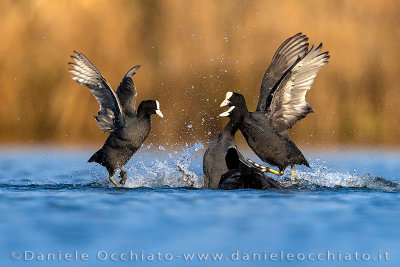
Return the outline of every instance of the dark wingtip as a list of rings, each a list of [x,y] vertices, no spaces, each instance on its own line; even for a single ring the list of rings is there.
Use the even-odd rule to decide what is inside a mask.
[[[73,57],[77,57],[82,53],[80,53],[75,50],[73,50],[73,55],[70,56]]]
[[[136,72],[141,66],[142,65],[137,65],[133,67],[126,73],[125,77],[130,77],[136,74]]]
[[[292,37],[293,38],[297,38],[301,39],[299,38],[306,40],[304,41],[308,41],[308,39],[309,39],[307,35],[302,33],[303,32],[299,32]]]
[[[73,60],[79,60],[80,57],[85,55],[82,55],[84,54],[78,52],[75,50],[73,50],[73,55],[70,55],[70,58]]]
[[[73,50],[73,55],[71,55],[72,60],[73,59],[80,60],[84,59],[82,60],[86,60],[90,62],[83,53],[78,52],[75,50]]]

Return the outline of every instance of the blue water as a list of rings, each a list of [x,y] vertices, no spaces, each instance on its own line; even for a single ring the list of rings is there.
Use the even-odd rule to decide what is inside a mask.
[[[199,144],[185,149],[166,151],[162,148],[144,148],[127,164],[128,180],[125,188],[113,188],[107,181],[107,174],[101,166],[86,162],[94,150],[64,150],[51,148],[29,149],[0,149],[0,266],[249,266],[290,266],[294,264],[305,266],[345,266],[349,265],[386,266],[400,266],[400,186],[397,180],[400,176],[400,152],[386,152],[377,150],[305,152],[313,166],[311,170],[300,168],[296,171],[297,182],[291,184],[288,175],[280,179],[292,189],[281,191],[262,191],[252,190],[222,191],[201,189],[203,145]],[[177,165],[186,170],[188,176],[195,181],[195,188],[188,188]],[[221,259],[212,258],[213,254],[220,253]],[[205,258],[209,252],[207,260],[200,260],[201,252]],[[184,259],[192,254],[194,260]]]

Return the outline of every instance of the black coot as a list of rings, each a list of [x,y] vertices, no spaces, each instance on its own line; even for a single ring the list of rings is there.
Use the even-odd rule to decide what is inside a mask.
[[[245,165],[249,168],[252,167],[257,168],[264,172],[268,170],[269,168],[255,163],[251,163],[249,160],[245,159],[241,153],[237,149],[236,143],[234,137],[235,134],[239,128],[240,118],[236,112],[233,116],[230,112],[232,108],[229,110],[218,115],[221,117],[227,117],[231,118],[223,130],[217,137],[209,146],[203,156],[204,187],[217,189],[222,175],[228,171],[225,158],[229,149],[234,148],[237,153],[240,160],[241,164]]]
[[[267,163],[279,167],[279,172],[268,170],[275,174],[282,175],[287,166],[292,166],[292,180],[294,164],[310,166],[302,153],[290,139],[287,130],[313,110],[305,100],[306,93],[310,88],[319,70],[328,63],[329,56],[327,52],[320,54],[322,44],[315,48],[313,45],[308,52],[307,36],[297,34],[284,42],[275,54],[269,67],[265,73],[261,87],[259,103],[255,112],[249,112],[243,95],[236,93],[228,92],[221,106],[235,107],[231,113],[237,113],[241,121],[239,128],[249,145],[259,158]]]
[[[126,172],[123,167],[141,146],[148,136],[151,130],[151,122],[150,118],[152,114],[157,114],[161,117],[163,117],[159,107],[159,102],[155,100],[142,101],[139,106],[137,112],[135,109],[137,93],[134,83],[131,77],[135,74],[140,65],[135,66],[127,72],[115,93],[97,68],[81,53],[74,52],[72,57],[73,62],[68,64],[72,67],[69,71],[72,75],[72,79],[88,87],[90,91],[100,104],[100,108],[98,114],[95,118],[100,129],[105,132],[109,132],[110,134],[102,148],[95,153],[89,160],[89,162],[96,162],[104,166],[109,173],[109,179],[114,185],[118,187],[125,184],[127,177]],[[118,168],[120,171],[120,180],[119,184],[112,178]]]

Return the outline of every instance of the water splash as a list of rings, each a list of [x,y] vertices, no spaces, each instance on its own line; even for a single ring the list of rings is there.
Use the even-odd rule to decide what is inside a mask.
[[[18,151],[13,154],[7,153],[1,161],[3,170],[3,186],[38,186],[44,189],[63,188],[66,184],[72,188],[90,187],[111,188],[114,186],[108,181],[108,174],[104,167],[99,165],[85,162],[91,153],[87,152],[53,151],[31,150],[28,154],[25,150],[22,155]],[[148,187],[153,188],[176,187],[188,187],[188,181],[192,182],[194,187],[199,188],[203,187],[203,180],[202,159],[204,151],[204,144],[199,142],[193,145],[187,145],[183,148],[168,144],[168,150],[163,146],[146,145],[138,152],[126,166],[128,173],[128,180],[125,187],[130,188]],[[294,190],[337,190],[346,189],[386,191],[387,192],[400,191],[400,184],[394,179],[388,177],[397,175],[396,171],[383,171],[385,178],[377,177],[365,172],[359,173],[355,170],[359,165],[344,159],[347,165],[341,171],[331,163],[338,159],[333,158],[327,161],[315,159],[311,169],[295,169],[296,182],[290,182],[290,171],[286,170],[286,175],[282,177],[270,176],[278,180]],[[391,154],[378,157],[379,163],[388,161],[391,168],[397,167],[395,157]],[[118,172],[114,178],[119,181]],[[27,153],[30,160],[25,160]],[[382,164],[374,164],[378,167]]]
[[[187,145],[183,150],[175,151],[161,149],[155,158],[153,150],[145,150],[138,154],[131,165],[127,167],[128,175],[128,180],[124,187],[130,188],[145,187],[157,188],[168,187],[186,187],[191,186],[197,188],[203,187],[202,158],[204,150],[204,145],[200,141],[191,146]],[[313,190],[350,188],[351,189],[364,189],[384,191],[400,191],[400,184],[380,177],[376,177],[369,174],[359,175],[356,170],[349,172],[341,172],[334,169],[330,169],[326,167],[327,162],[318,160],[312,164],[312,169],[304,171],[298,170],[295,171],[296,181],[290,181],[290,173],[287,171],[285,176],[279,177],[272,175],[271,177],[283,183],[287,188],[297,190]],[[105,177],[105,172],[104,175],[95,175],[97,182],[105,186],[112,186]]]
[[[199,188],[203,186],[203,179],[202,175],[196,173],[193,169],[202,169],[199,165],[200,160],[196,160],[199,156],[199,152],[203,150],[204,146],[200,141],[191,146],[186,144],[186,148],[179,153],[176,151],[168,154],[168,159],[162,160],[157,159],[149,161],[149,158],[154,158],[146,155],[140,156],[138,160],[136,160],[134,166],[127,168],[128,174],[128,179],[124,187],[134,188],[137,187],[184,187],[191,186]]]
[[[342,188],[363,189],[367,189],[385,191],[396,191],[400,190],[400,184],[380,177],[375,177],[368,173],[360,176],[354,169],[353,173],[345,172],[346,173],[331,170],[322,165],[317,167],[313,166],[313,171],[295,171],[295,181],[289,181],[288,177],[277,178],[280,182],[284,183],[287,187],[295,189],[306,189],[315,190],[325,188],[338,189]]]

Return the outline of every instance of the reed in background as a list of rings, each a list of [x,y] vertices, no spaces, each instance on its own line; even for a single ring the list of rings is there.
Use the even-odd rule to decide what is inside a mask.
[[[238,91],[246,96],[250,110],[255,109],[262,77],[276,49],[288,37],[301,31],[310,37],[310,44],[322,42],[331,55],[330,63],[318,76],[306,98],[315,111],[293,129],[295,141],[315,145],[399,145],[400,105],[400,19],[400,1],[390,1],[208,1],[145,0],[139,1],[118,0],[114,1],[58,1],[2,0],[0,4],[0,85],[0,143],[5,144],[64,144],[69,145],[100,144],[106,137],[98,131],[92,116],[97,113],[98,105],[87,89],[76,84],[69,77],[67,62],[73,50],[81,51],[99,67],[114,89],[128,68],[138,64],[143,66],[133,78],[140,93],[138,102],[145,99],[159,99],[166,120],[154,122],[152,135],[147,142],[161,145],[179,143],[212,140],[226,121],[216,117],[221,111],[218,107],[227,91]]]

